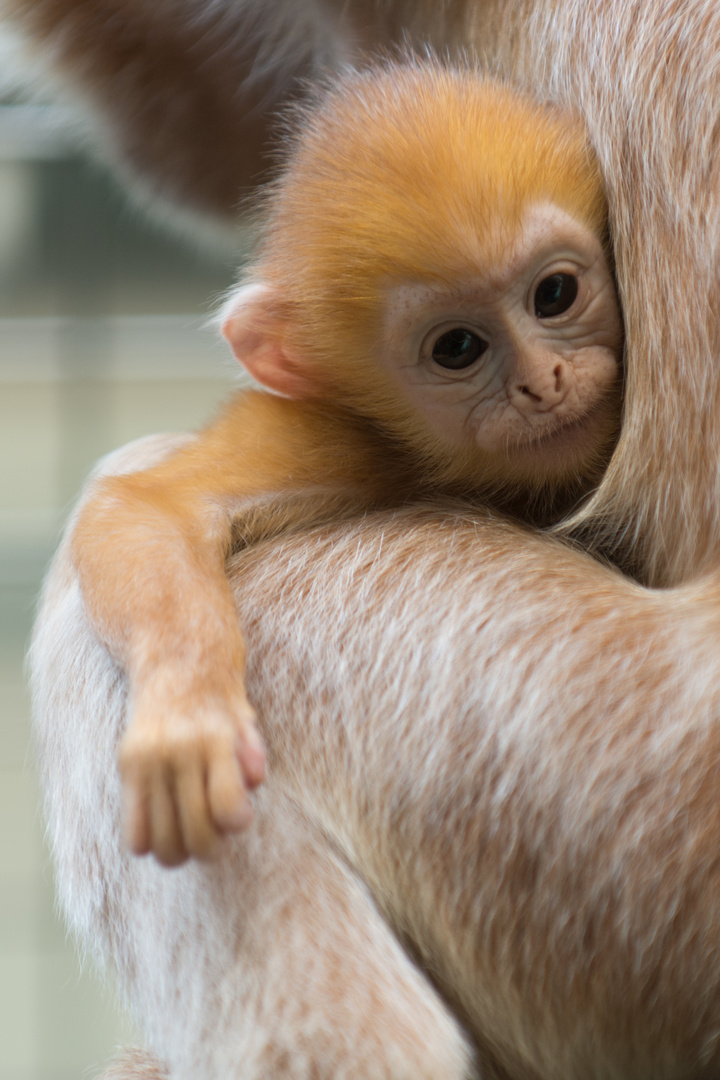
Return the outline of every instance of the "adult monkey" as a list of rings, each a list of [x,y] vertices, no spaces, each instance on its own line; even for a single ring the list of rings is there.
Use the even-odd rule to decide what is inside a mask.
[[[239,580],[239,602],[258,614],[253,694],[266,720],[276,779],[258,816],[272,834],[274,813],[291,797],[311,821],[285,825],[284,836],[319,824],[332,835],[452,1001],[493,1076],[717,1076],[720,1008],[717,968],[717,590],[713,579],[668,595],[643,591],[579,556],[488,519],[468,525],[368,522],[329,550],[321,540],[295,540],[279,553],[254,553],[254,574],[263,556],[285,583],[279,604]],[[687,581],[716,564],[718,496],[718,324],[716,122],[720,13],[709,3],[648,0],[503,4],[475,4],[428,5],[337,5],[333,41],[319,31],[310,40],[328,59],[398,32],[404,23],[436,44],[474,41],[507,69],[584,110],[607,177],[628,338],[626,418],[617,455],[583,521],[583,531],[620,555],[654,586]],[[171,877],[145,864],[118,864],[108,813],[93,832],[73,831],[79,808],[95,813],[108,793],[100,771],[113,772],[112,722],[117,723],[118,687],[101,723],[94,708],[112,691],[107,663],[83,637],[86,684],[61,664],[67,658],[54,618],[83,631],[67,569],[37,645],[36,668],[67,680],[41,692],[56,759],[50,807],[65,896],[73,895],[75,925],[114,956],[139,1008],[155,1001],[147,1038],[171,1063],[173,1075],[301,1075],[410,1075],[415,1038],[431,1075],[462,1075],[460,1038],[426,986],[415,986],[416,1013],[395,987],[375,997],[370,1059],[338,1062],[339,1046],[299,1045],[304,1026],[286,998],[260,1017],[276,1024],[271,1065],[247,1045],[228,993],[213,1003],[209,963],[242,947],[243,899],[250,911],[254,882],[239,852],[211,871],[192,866]],[[207,100],[229,142],[242,131],[213,90],[224,71],[247,71],[247,6],[214,4],[193,24],[190,4],[113,5],[112,40],[126,35],[112,82],[97,83],[108,62],[100,32],[73,34],[73,20],[108,15],[104,4],[37,2],[10,5],[39,41],[51,33],[55,59],[91,82],[100,104],[120,101],[135,77],[146,94],[169,42],[184,36],[190,102]],[[193,992],[181,995],[182,959],[162,934],[152,934],[156,972],[143,959],[141,913],[153,932],[176,909],[196,932],[209,895],[227,899],[225,939],[209,913],[204,945],[194,940]],[[393,681],[378,681],[351,647],[328,661],[332,643],[351,644],[345,603],[376,656],[392,652]],[[326,643],[320,657],[286,631],[282,616],[294,594],[315,589],[311,641]],[[301,708],[303,730],[322,742],[313,758],[279,745],[273,717],[293,736],[292,714]],[[93,758],[80,755],[83,783],[77,784],[67,740],[69,698],[75,730],[98,732]],[[446,719],[445,756],[422,768],[423,724]],[[322,714],[349,711],[339,747],[323,742]],[[301,17],[291,6],[263,16],[290,41]],[[370,757],[359,777],[338,770],[350,745]],[[364,710],[384,720],[367,746],[354,720]],[[291,49],[280,62],[282,72],[307,71],[308,56]],[[241,999],[242,973],[229,960],[222,977]],[[347,568],[343,598],[322,570]],[[354,957],[350,948],[331,956],[335,978]],[[220,65],[206,63],[214,39],[224,46]],[[388,960],[389,982],[413,977]],[[194,187],[180,152],[172,167]],[[452,535],[457,562],[448,564],[443,546]],[[436,662],[434,678],[418,665],[430,655]],[[382,932],[367,910],[369,939]],[[343,678],[362,693],[343,698]],[[178,122],[179,146],[193,128]],[[124,131],[139,131],[131,108]],[[127,922],[112,918],[121,899]],[[523,603],[507,602],[512,587]]]

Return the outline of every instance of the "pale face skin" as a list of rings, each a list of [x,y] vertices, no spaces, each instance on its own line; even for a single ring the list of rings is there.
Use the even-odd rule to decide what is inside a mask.
[[[390,286],[379,361],[436,434],[450,447],[473,446],[505,461],[510,471],[521,477],[539,474],[556,479],[583,469],[584,463],[603,454],[618,425],[620,393],[619,361],[622,345],[622,326],[614,285],[600,241],[589,229],[555,206],[544,204],[530,209],[517,236],[476,239],[478,273],[449,290],[426,282],[406,282]]]

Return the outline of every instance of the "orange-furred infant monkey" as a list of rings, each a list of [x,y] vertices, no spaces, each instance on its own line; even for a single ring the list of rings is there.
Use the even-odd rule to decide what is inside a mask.
[[[219,419],[164,464],[142,473],[108,478],[83,513],[74,538],[74,553],[90,618],[130,677],[131,720],[121,748],[128,843],[137,854],[152,851],[167,865],[212,853],[223,833],[243,828],[252,818],[246,790],[263,780],[264,754],[243,685],[244,647],[224,569],[230,551],[296,525],[445,491],[488,498],[568,501],[597,482],[618,434],[622,321],[606,256],[607,211],[598,169],[581,124],[469,69],[408,61],[348,76],[309,113],[269,197],[259,258],[226,307],[223,330],[237,358],[268,392],[250,391],[236,396]]]

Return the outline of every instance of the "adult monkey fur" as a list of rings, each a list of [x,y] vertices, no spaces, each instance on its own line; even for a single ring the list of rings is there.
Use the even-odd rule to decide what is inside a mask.
[[[244,686],[244,647],[225,567],[229,552],[309,524],[446,494],[511,499],[523,511],[533,502],[562,507],[596,484],[612,452],[619,426],[622,328],[610,269],[606,260],[607,212],[600,178],[582,127],[566,113],[540,105],[469,67],[452,69],[430,62],[385,66],[345,77],[302,119],[284,169],[268,198],[260,252],[225,308],[225,332],[239,360],[271,394],[248,390],[233,397],[219,418],[161,467],[99,484],[74,530],[73,552],[91,622],[129,678],[129,727],[120,749],[130,849],[171,864],[215,850],[220,836],[248,824],[250,806],[243,785],[255,788],[263,773],[263,756]]]
[[[712,1076],[718,1073],[717,884],[717,594],[713,576],[670,594],[645,592],[580,556],[494,521],[373,520],[254,554],[253,575],[233,579],[251,646],[250,688],[263,717],[281,717],[285,736],[302,727],[303,754],[267,734],[275,785],[286,784],[303,816],[328,830],[432,971],[477,1044],[511,1076]],[[341,5],[349,31],[305,37],[326,59],[395,36],[404,24],[437,45],[475,42],[507,71],[583,110],[606,177],[627,335],[627,389],[623,433],[613,463],[584,519],[607,546],[612,540],[651,585],[688,582],[716,565],[718,496],[718,207],[716,166],[720,15],[713,3],[647,0],[514,3]],[[191,865],[171,875],[117,856],[117,790],[111,772],[123,695],[116,674],[85,628],[68,564],[57,563],[35,655],[47,770],[48,802],[62,894],[80,939],[113,958],[138,1014],[146,1010],[147,1038],[180,1078],[199,1062],[206,1075],[255,1074],[262,1031],[242,1026],[243,970],[230,958],[242,949],[242,909],[257,881],[240,854],[213,872]],[[113,4],[112,32],[73,33],[73,21],[104,19],[108,6],[36,2],[11,5],[41,46],[50,33],[55,61],[94,94],[132,146],[138,111],[119,117],[120,103],[163,77],[165,51],[185,41],[184,96],[177,99],[177,146],[188,147],[193,127],[183,115],[210,99],[209,117],[236,143],[244,95],[216,93],[227,72],[247,72],[245,5]],[[415,1045],[443,1076],[433,1025],[399,993],[356,1011],[413,1038],[387,1040],[358,1075],[403,1075]],[[277,1051],[274,1075],[300,1075],[305,1064],[288,1000],[265,1016]],[[336,710],[347,719],[337,757],[311,758],[328,716]],[[432,720],[434,746],[444,718],[446,757],[430,774],[422,766],[422,716]],[[290,42],[301,18],[294,5],[265,5],[268,48],[280,21]],[[313,1040],[315,1073],[342,1075],[342,1047]],[[456,718],[484,733],[476,755],[454,754]],[[289,636],[285,614],[292,597],[310,593],[316,602]],[[278,842],[296,826],[267,817],[262,795],[257,819]],[[368,751],[363,787],[346,768],[350,746]],[[359,710],[383,718],[378,743],[364,741]],[[278,82],[307,67],[292,49],[277,66]],[[320,951],[337,981],[353,954]],[[335,787],[317,791],[318,761],[336,765]],[[362,665],[368,641],[386,662],[381,672]],[[368,786],[386,803],[380,817],[367,818]],[[173,165],[188,190],[194,182],[179,150]],[[177,937],[193,944],[185,981]],[[213,36],[223,44],[219,64],[206,63]],[[523,607],[508,604],[504,589],[521,589]],[[366,910],[365,941],[381,941]],[[213,991],[226,978],[239,1002]],[[248,149],[245,178],[258,168]],[[154,167],[148,139],[143,162]],[[408,851],[423,859],[416,873]]]

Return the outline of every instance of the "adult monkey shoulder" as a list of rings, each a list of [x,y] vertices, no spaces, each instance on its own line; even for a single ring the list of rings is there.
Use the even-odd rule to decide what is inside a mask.
[[[235,840],[223,860],[159,876],[147,860],[124,860],[118,845],[119,789],[111,763],[122,725],[123,687],[86,626],[67,564],[56,567],[47,617],[40,625],[36,659],[48,791],[60,889],[74,929],[97,953],[114,956],[122,986],[140,1010],[148,1044],[177,1077],[216,1072],[229,1059],[247,1076],[266,1075],[247,1049],[264,1042],[289,1048],[286,1076],[302,1075],[300,1053],[312,1014],[336,1024],[347,994],[357,1010],[341,1041],[350,1049],[358,1021],[375,1020],[386,1036],[358,1077],[396,1062],[394,1075],[404,1076],[411,1063],[387,1032],[413,1023],[416,1048],[432,1076],[460,1075],[463,1044],[446,1017],[407,984],[412,973],[396,962],[380,925],[358,895],[353,873],[340,891],[322,853],[328,834],[426,965],[470,1030],[488,1076],[705,1076],[717,1065],[706,1049],[718,1015],[715,958],[716,716],[720,703],[715,641],[718,613],[699,590],[678,590],[672,599],[648,593],[575,552],[483,517],[408,511],[317,533],[311,560],[306,538],[285,539],[281,553],[265,545],[247,553],[232,572],[247,639],[249,689],[266,717],[272,787],[258,795],[257,828]],[[259,1012],[246,986],[267,986],[268,962],[286,974],[288,917],[296,955],[304,932],[314,939],[311,1013],[300,985],[290,998],[305,1009],[303,1022],[289,1021],[287,990]],[[367,942],[382,942],[384,960],[349,969],[355,932]],[[332,941],[335,917],[324,901],[329,889],[342,915],[343,941]],[[290,624],[284,614],[288,595],[307,598]],[[334,1075],[320,1043],[313,1059],[321,1075]],[[442,1068],[426,1049],[438,1037],[446,1049]],[[378,1002],[372,991],[380,976],[396,988]],[[340,678],[326,659],[338,649],[344,658]],[[398,672],[423,671],[412,691]],[[218,1010],[217,979],[233,991]],[[352,705],[356,686],[363,685],[363,710]],[[687,680],[686,649],[692,649],[694,678]],[[231,1009],[232,1033],[219,1023]]]

